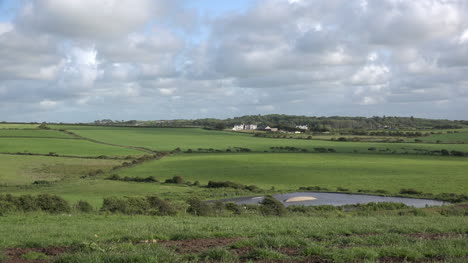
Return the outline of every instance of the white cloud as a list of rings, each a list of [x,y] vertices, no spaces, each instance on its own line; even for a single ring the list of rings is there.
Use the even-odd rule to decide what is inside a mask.
[[[13,24],[10,23],[0,22],[0,35],[7,33],[13,30],[14,27]]]
[[[96,38],[120,36],[122,34],[126,34],[141,29],[144,25],[151,17],[153,12],[156,12],[154,2],[150,0],[104,0],[100,1],[90,0],[37,0],[27,4],[24,8],[19,18],[21,25],[29,29],[36,28],[43,31],[60,35],[74,37],[89,37]]]

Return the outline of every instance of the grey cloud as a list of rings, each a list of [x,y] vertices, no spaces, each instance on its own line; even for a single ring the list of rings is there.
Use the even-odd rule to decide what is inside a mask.
[[[231,117],[235,115],[266,113],[280,113],[318,115],[410,115],[426,117],[464,118],[462,111],[468,101],[468,78],[466,72],[468,57],[468,13],[467,3],[462,0],[381,1],[343,0],[296,1],[280,0],[258,0],[244,12],[231,12],[207,19],[203,25],[196,11],[186,8],[183,1],[129,1],[78,1],[38,0],[25,2],[15,20],[0,30],[0,113],[12,120],[37,120],[90,121],[97,118],[130,119],[192,118],[203,117]],[[208,31],[206,38],[198,35],[201,31]]]

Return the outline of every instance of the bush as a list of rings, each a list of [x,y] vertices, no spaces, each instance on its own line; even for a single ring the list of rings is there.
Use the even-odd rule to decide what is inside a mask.
[[[62,198],[58,196],[46,194],[42,194],[36,197],[37,206],[43,211],[54,213],[70,212],[70,207],[67,201],[66,201]]]
[[[226,203],[225,206],[226,210],[231,211],[233,214],[238,215],[242,214],[243,210],[241,206],[235,203],[229,202],[230,203]]]
[[[175,215],[176,213],[175,209],[166,201],[159,198],[155,196],[151,196],[147,197],[131,197],[115,198],[117,197],[104,198],[103,207],[102,205],[101,211],[106,212],[127,214],[130,215],[135,215],[139,214],[144,215]]]
[[[263,215],[283,216],[286,215],[287,211],[285,207],[282,203],[272,196],[266,196],[262,202],[260,204],[260,210]]]
[[[152,210],[152,214],[162,216],[172,216],[177,214],[177,212],[171,204],[167,201],[160,198],[156,196],[148,196],[147,199],[148,203]]]
[[[89,213],[93,211],[95,209],[86,201],[81,200],[76,204],[74,205],[75,209],[81,212],[85,213]]]
[[[153,176],[145,177],[147,178],[141,177],[123,177],[123,178],[116,174],[114,174],[109,177],[105,179],[109,180],[122,181],[129,182],[133,182],[152,183],[156,183],[160,181]]]
[[[187,210],[188,213],[198,216],[208,216],[213,214],[212,208],[206,203],[201,201],[199,198],[195,197],[188,199],[187,202],[189,205],[189,206]]]
[[[34,197],[30,195],[24,195],[17,197],[10,195],[0,195],[0,212],[20,211],[24,212],[37,211],[41,210],[42,211],[50,213],[57,213],[68,212],[70,211],[70,207],[67,201],[58,196],[46,194],[42,194]]]
[[[209,181],[207,187],[208,188],[227,188],[240,189],[247,190],[255,192],[261,191],[262,190],[258,187],[254,185],[244,185],[228,181],[222,181],[218,182],[214,181]]]
[[[412,188],[407,188],[409,189],[401,189],[399,193],[401,194],[405,194],[416,195],[422,194],[422,192],[420,191],[418,191]]]
[[[180,176],[175,176],[171,179],[167,179],[165,182],[165,183],[170,184],[184,184],[185,182],[184,178]]]

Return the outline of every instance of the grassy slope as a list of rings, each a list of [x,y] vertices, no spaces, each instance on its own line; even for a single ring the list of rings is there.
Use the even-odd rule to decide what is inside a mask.
[[[302,186],[321,186],[333,189],[337,187],[345,187],[355,191],[359,189],[382,189],[397,192],[402,188],[413,188],[432,193],[450,192],[461,193],[468,193],[468,178],[465,173],[468,169],[468,161],[464,158],[451,158],[419,156],[373,155],[341,154],[261,154],[250,153],[246,154],[187,154],[169,157],[159,161],[151,162],[119,172],[122,176],[155,176],[160,179],[166,179],[178,174],[191,181],[197,180],[205,184],[209,180],[227,180],[247,184],[254,184],[266,188],[273,186],[282,189],[292,189]]]
[[[53,152],[62,155],[85,156],[95,156],[106,155],[110,156],[129,155],[140,155],[145,154],[142,152],[125,148],[98,144],[83,140],[39,138],[0,138],[0,153],[29,153],[48,154],[49,152]]]
[[[0,155],[0,165],[2,168],[0,171],[0,182],[3,184],[10,185],[29,184],[37,180],[46,180],[53,181],[63,179],[69,179],[76,178],[89,172],[100,169],[105,170],[109,169],[114,166],[119,165],[121,161],[107,160],[94,160],[71,158],[55,158],[40,156],[28,156],[6,155]]]
[[[262,138],[258,138],[254,137],[250,134],[216,131],[210,131],[197,128],[128,128],[106,127],[78,126],[52,126],[55,128],[65,128],[82,136],[109,143],[117,143],[129,146],[141,146],[150,148],[161,151],[169,151],[179,147],[184,150],[202,148],[210,148],[224,150],[230,147],[243,147],[262,152],[270,149],[270,147],[290,146],[300,148],[304,148],[310,151],[317,147],[332,148],[340,152],[349,152],[358,151],[361,153],[367,153],[369,147],[375,147],[379,150],[388,148],[392,151],[403,152],[414,152],[414,149],[418,149],[437,150],[444,149],[464,151],[468,152],[468,144],[432,144],[398,143],[336,142],[317,140],[284,139]]]
[[[0,129],[0,137],[33,137],[54,138],[73,138],[73,137],[65,133],[57,131],[52,130],[28,129],[12,130],[4,129]]]

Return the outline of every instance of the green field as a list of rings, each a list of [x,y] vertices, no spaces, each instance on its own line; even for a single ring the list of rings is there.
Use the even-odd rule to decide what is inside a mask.
[[[144,153],[139,151],[125,148],[107,145],[93,143],[85,140],[73,139],[34,138],[0,138],[0,153],[24,153],[47,154],[51,152],[61,155],[80,156],[97,156],[104,155],[111,156],[134,155],[141,155]]]
[[[14,124],[4,123],[0,123],[0,129],[37,129],[39,126],[39,124]]]
[[[4,129],[0,129],[0,138],[3,137],[23,137],[44,138],[75,138],[70,135],[59,131],[51,130],[29,129],[22,129],[14,130]]]
[[[6,129],[4,123],[0,130],[0,194],[25,195],[51,194],[61,197],[72,205],[81,200],[89,202],[93,209],[85,213],[72,206],[71,210],[54,215],[44,212],[6,211],[7,203],[0,200],[0,262],[6,258],[6,262],[89,263],[212,262],[457,262],[465,262],[468,255],[468,208],[465,202],[444,207],[353,210],[322,208],[305,212],[290,210],[282,217],[264,216],[254,207],[243,207],[239,215],[225,211],[206,217],[189,215],[187,199],[194,197],[208,200],[296,191],[299,187],[318,186],[334,191],[345,187],[350,192],[364,190],[384,190],[391,194],[398,194],[402,188],[412,188],[425,193],[439,194],[443,193],[468,194],[468,159],[464,157],[423,155],[418,149],[433,150],[447,149],[468,152],[468,144],[456,143],[466,137],[465,133],[437,134],[422,138],[428,143],[337,142],[319,140],[259,138],[251,134],[206,130],[198,128],[138,128],[75,126],[50,126],[54,129],[64,128],[77,134],[80,138],[55,130],[43,130],[24,125],[11,126],[17,129]],[[130,216],[99,210],[105,197],[141,197],[155,195],[167,200],[178,212],[173,217],[136,215]],[[131,149],[133,147],[143,147],[165,152],[180,148],[184,150],[162,158],[130,164],[134,159],[122,157],[148,155],[148,151]],[[230,181],[241,184],[259,186],[261,190],[223,188],[217,189],[204,187],[210,181]],[[113,173],[122,177],[139,178],[156,177],[160,182],[138,182],[107,180]],[[200,181],[200,185],[163,183],[167,179],[180,175],[188,182]],[[69,157],[20,155],[16,153],[34,153],[46,155],[51,152]],[[334,149],[337,153],[315,153],[314,148]],[[288,152],[284,147],[294,147],[308,150],[301,153]],[[237,151],[235,147],[250,148],[252,152],[226,152],[226,150]],[[118,156],[119,160],[99,159],[99,155]],[[32,184],[44,180],[52,184]],[[439,140],[449,144],[433,143]],[[191,148],[193,153],[184,153]]]
[[[458,131],[453,133],[433,134],[427,137],[423,137],[420,139],[424,142],[433,143],[437,143],[438,141],[442,143],[457,143],[468,144],[468,132],[466,131]]]
[[[373,153],[382,151],[388,153],[395,151],[397,153],[418,153],[417,149],[423,149],[431,151],[444,149],[468,152],[468,144],[428,144],[406,143],[381,143],[359,142],[337,142],[318,140],[286,139],[262,138],[255,137],[250,134],[219,131],[213,131],[196,128],[127,128],[107,127],[85,126],[51,126],[55,128],[64,128],[82,136],[107,143],[116,143],[121,145],[146,147],[160,151],[169,151],[179,148],[186,150],[191,149],[196,151],[199,148],[207,149],[224,150],[235,147],[241,147],[250,149],[257,152],[271,151],[270,147],[294,147],[304,149],[313,152],[315,148],[331,148],[339,152],[348,153],[356,151],[360,153],[368,153],[370,148],[377,148]]]
[[[276,187],[280,189],[293,189],[303,186],[319,186],[334,189],[338,187],[344,187],[356,191],[360,189],[385,189],[395,193],[404,188],[413,188],[432,193],[452,192],[459,193],[468,193],[468,162],[465,158],[380,155],[334,154],[280,154],[274,153],[262,154],[248,153],[246,154],[187,154],[164,158],[163,160],[146,163],[133,168],[123,170],[119,173],[124,176],[155,176],[161,179],[165,179],[178,175],[182,176],[188,180],[206,183],[210,180],[219,181],[227,180],[247,184],[254,184],[264,188]]]
[[[88,172],[98,170],[100,169],[104,171],[108,170],[112,167],[120,164],[122,161],[89,159],[69,158],[64,158],[56,157],[52,158],[43,156],[0,155],[0,164],[2,168],[0,171],[0,182],[4,185],[13,185],[30,184],[35,181],[39,180],[54,181],[66,179],[74,179],[78,180],[80,176],[86,175]]]

